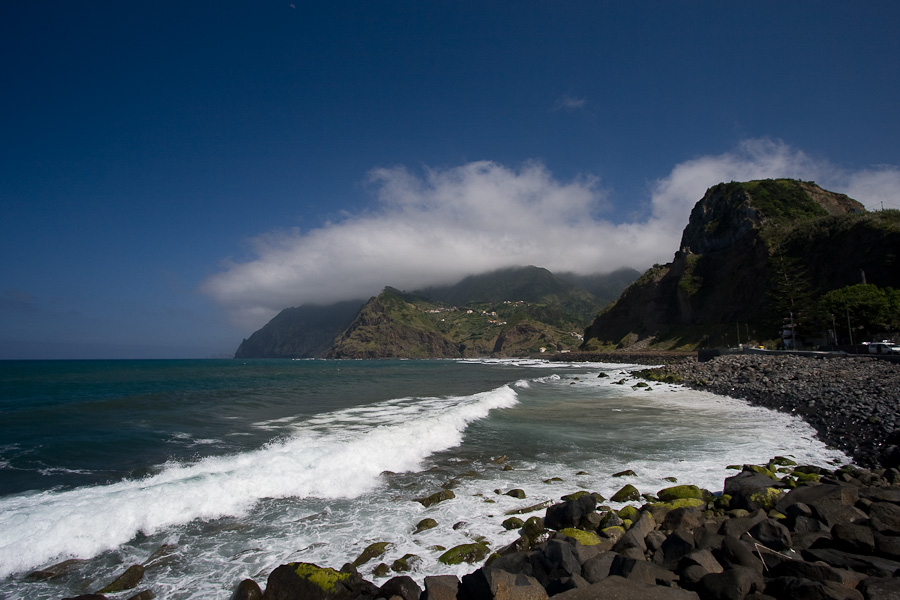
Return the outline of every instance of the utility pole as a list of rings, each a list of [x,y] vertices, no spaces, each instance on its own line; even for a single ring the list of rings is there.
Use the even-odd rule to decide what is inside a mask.
[[[849,308],[847,308],[846,311],[847,316],[848,332],[850,340],[850,345],[853,346],[852,330],[851,325],[849,313]]]

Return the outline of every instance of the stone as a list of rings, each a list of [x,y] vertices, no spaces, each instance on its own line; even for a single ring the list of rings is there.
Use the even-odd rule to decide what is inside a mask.
[[[563,529],[569,527],[577,527],[585,515],[595,510],[596,506],[596,500],[590,493],[576,498],[568,500],[560,504],[553,505],[547,508],[543,523],[546,528],[557,530]]]
[[[657,494],[657,496],[661,501],[666,502],[674,500],[690,498],[701,499],[703,498],[703,494],[700,488],[694,485],[678,485],[660,490]]]
[[[897,600],[900,596],[900,578],[890,577],[869,577],[860,582],[859,589],[867,600]]]
[[[720,573],[710,573],[701,579],[698,586],[698,594],[705,600],[742,600],[750,593],[764,591],[765,583],[761,573],[753,569],[739,566],[735,566]]]
[[[653,562],[663,567],[672,569],[677,566],[681,559],[695,551],[694,540],[694,536],[686,530],[677,530],[667,536],[657,552],[654,553]]]
[[[363,594],[373,596],[377,593],[377,587],[370,583],[363,581],[359,574],[354,572],[320,567],[312,563],[296,562],[279,566],[269,574],[263,600],[291,600],[302,597],[306,600],[352,600]]]
[[[526,497],[524,490],[520,489],[513,489],[508,491],[505,495],[519,499],[525,499]]]
[[[610,498],[611,501],[619,503],[633,501],[638,501],[642,498],[637,488],[630,484],[626,484]]]
[[[398,559],[394,560],[390,567],[390,570],[397,573],[413,571],[422,561],[421,557],[415,554],[408,553]]]
[[[851,553],[829,548],[803,550],[802,556],[807,560],[814,561],[822,561],[834,567],[856,571],[872,576],[881,577],[892,576],[900,567],[900,562],[873,556],[869,556]]]
[[[678,529],[693,530],[701,526],[705,520],[702,511],[699,507],[682,507],[667,512],[661,526],[663,530],[673,531]]]
[[[643,583],[657,585],[668,585],[672,582],[677,579],[677,575],[673,572],[658,565],[646,561],[629,558],[619,555],[613,562],[610,567],[610,576],[621,576],[629,580],[637,581]]]
[[[413,533],[416,534],[426,530],[436,528],[439,524],[432,518],[425,518],[418,522]]]
[[[435,505],[435,504],[455,498],[455,493],[451,490],[444,489],[434,493],[426,497],[416,499],[416,501],[420,503],[426,508]]]
[[[239,583],[230,599],[233,600],[261,600],[263,595],[260,586],[253,579],[244,579]]]
[[[645,538],[648,533],[655,528],[655,522],[651,514],[645,512],[641,514],[638,520],[626,531],[624,536],[615,544],[614,549],[620,553],[629,548],[637,548],[642,552],[646,552],[647,548]]]
[[[503,521],[501,525],[506,530],[514,530],[522,528],[524,525],[524,521],[517,517],[510,517]]]
[[[699,600],[699,596],[695,592],[662,586],[650,585],[616,576],[612,576],[584,588],[573,589],[554,596],[554,600]]]
[[[462,585],[466,588],[467,598],[484,598],[496,600],[547,600],[548,596],[547,592],[541,584],[533,577],[522,574],[513,574],[501,570],[486,568],[482,568],[462,578]]]
[[[574,528],[563,528],[559,533],[576,541],[580,544],[586,546],[592,546],[601,544],[602,542],[601,538],[594,532],[590,531],[586,531]]]
[[[900,534],[900,506],[886,502],[875,502],[869,508],[869,517],[871,520],[873,528],[882,533],[891,532],[895,534]]]
[[[835,548],[851,552],[863,554],[871,554],[875,549],[875,536],[871,528],[867,526],[847,523],[837,523],[831,529],[831,537]]]
[[[141,565],[132,565],[121,575],[116,579],[97,592],[103,594],[115,593],[135,588],[144,576],[145,568]]]
[[[424,591],[422,596],[422,600],[456,600],[460,585],[458,577],[454,575],[442,575],[438,576],[428,576],[424,578]]]
[[[360,555],[351,563],[353,567],[358,567],[375,558],[382,556],[388,550],[393,547],[393,544],[386,542],[375,542],[366,547]]]
[[[786,550],[792,546],[790,531],[784,525],[773,519],[767,519],[758,523],[751,528],[748,533],[764,546],[776,551]]]
[[[463,544],[452,548],[443,553],[437,560],[446,565],[454,565],[464,563],[473,563],[481,561],[487,556],[489,549],[487,545],[483,543],[476,542],[476,543]]]
[[[749,545],[738,539],[731,537],[725,537],[722,543],[721,552],[721,560],[724,566],[729,567],[746,567],[762,573],[764,565],[761,559],[755,555]]]
[[[379,589],[378,597],[385,598],[391,598],[395,596],[402,598],[404,600],[419,600],[422,591],[418,584],[411,577],[403,575],[394,577],[385,582]]]
[[[587,581],[591,583],[595,583],[609,576],[611,566],[615,560],[619,555],[614,552],[605,552],[585,562],[582,566],[582,574]]]
[[[845,587],[838,583],[830,581],[822,582],[793,577],[778,577],[769,581],[766,587],[766,593],[779,599],[784,598],[792,600],[864,600],[862,595],[859,591]]]

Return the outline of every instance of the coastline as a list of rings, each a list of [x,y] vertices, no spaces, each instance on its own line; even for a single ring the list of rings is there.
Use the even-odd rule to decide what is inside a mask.
[[[815,417],[812,410],[807,415],[791,409],[790,405],[784,403],[783,398],[780,406],[769,405],[774,401],[769,400],[770,404],[766,404],[766,386],[754,385],[752,381],[754,371],[760,371],[763,367],[746,362],[742,356],[726,358],[735,359],[722,362],[716,360],[705,363],[699,363],[691,356],[672,354],[666,355],[665,360],[659,360],[663,357],[655,353],[641,353],[637,358],[643,357],[643,361],[635,360],[636,356],[622,353],[614,355],[617,359],[603,358],[604,362],[626,363],[649,365],[665,365],[659,371],[663,373],[669,373],[682,378],[685,385],[694,388],[745,399],[752,404],[757,404],[780,409],[785,411],[798,413],[808,422],[812,423],[809,419]],[[895,487],[900,480],[900,473],[887,469],[874,469],[870,471],[859,470],[854,468],[844,468],[830,473],[824,470],[814,471],[815,467],[799,467],[792,470],[801,473],[791,475],[795,480],[807,471],[812,474],[817,475],[829,485],[849,485],[857,487],[872,487],[897,489]],[[405,576],[399,575],[391,579],[380,588],[376,588],[373,584],[367,582],[360,576],[355,567],[351,567],[348,562],[339,572],[332,569],[315,567],[318,570],[308,569],[309,574],[314,574],[322,571],[337,573],[339,578],[347,573],[346,581],[357,581],[362,587],[356,588],[351,596],[333,596],[326,594],[322,598],[355,598],[360,596],[373,598],[399,596],[405,600],[419,600],[419,594],[411,591],[420,588],[408,586],[408,590],[391,588],[400,584],[397,582]],[[463,577],[461,581],[455,576],[425,577],[426,597],[431,599],[440,598],[444,600],[451,600],[458,597],[477,598],[499,598],[498,594],[485,595],[484,590],[473,596],[473,592],[465,587],[468,578],[471,585],[478,586],[482,584],[472,584],[472,577],[483,577],[486,569],[480,569]],[[574,532],[563,534],[556,530],[556,534],[552,529],[548,531],[541,529],[546,533],[529,541],[527,549],[521,546],[503,549],[491,547],[490,552],[498,552],[504,555],[517,555],[524,553],[533,556],[535,552],[541,553],[542,557],[551,548],[560,549],[562,543],[575,548],[579,556],[583,558],[586,554],[593,554],[592,550],[586,551],[575,543],[576,538],[570,537]],[[679,508],[698,508],[706,523],[712,520],[717,522],[719,528],[725,528],[724,522],[747,517],[760,518],[759,511],[744,514],[745,508],[737,508],[718,503],[714,498],[723,496],[720,490],[712,490],[717,492],[717,496],[701,498],[703,505],[690,507],[683,506]],[[770,385],[774,390],[779,385],[784,385],[783,381],[798,381],[798,374],[811,373],[810,369],[822,369],[822,365],[811,359],[811,363],[798,363],[788,362],[777,365],[770,365],[765,367],[764,376],[768,378]],[[659,491],[655,494],[646,495],[633,499],[644,503],[638,508],[632,508],[635,514],[627,510],[627,515],[633,517],[629,519],[620,518],[623,522],[623,532],[632,530],[635,524],[640,521],[640,515],[653,512],[648,506],[653,503],[650,499],[658,499]],[[849,377],[845,369],[837,369],[843,376],[829,383],[830,387],[835,394],[848,388],[854,389],[853,378]],[[271,593],[264,596],[254,595],[254,586],[245,582],[238,590],[234,598],[281,597],[295,597],[290,595],[282,596],[275,595],[276,585]],[[524,593],[529,592],[521,600],[533,600],[533,598],[544,598],[549,591],[563,591],[555,588],[547,588],[546,582],[539,582],[545,596],[541,596],[539,590],[531,585],[525,589],[516,591]],[[860,378],[870,377],[874,371],[870,367],[870,360],[856,364],[854,375]],[[582,588],[597,583],[580,576],[584,581],[576,579],[573,572],[570,582],[563,585],[573,584],[570,594]],[[644,551],[644,556],[639,559],[636,555],[632,557],[625,556],[629,560],[638,562],[633,564],[653,563],[652,554],[659,550],[661,546],[649,551]],[[845,416],[844,412],[838,411],[829,411],[824,416],[825,421],[831,420],[831,425],[840,425],[839,421]],[[651,530],[646,532],[647,536],[655,537],[660,544],[660,533],[669,533],[660,527],[664,524],[658,519]],[[629,579],[621,574],[617,575],[610,569],[607,574],[601,578],[610,585],[619,585],[618,578]],[[624,555],[611,547],[601,552],[607,559],[623,560],[615,557]],[[768,479],[768,485],[783,492],[790,488],[784,488],[784,483],[772,483],[781,480],[771,478],[769,474],[764,474]],[[643,581],[642,585],[652,585],[654,589],[653,593],[658,592],[655,588],[672,589],[672,591],[685,591],[674,589],[670,582],[665,587],[654,582]],[[614,514],[618,517],[622,510],[616,511],[604,511],[600,508],[590,511],[605,518],[609,514]],[[764,520],[770,520],[780,523],[782,518],[775,516],[771,516],[766,511]],[[747,392],[757,390],[757,397],[745,397],[738,394]],[[571,527],[561,529],[572,529],[585,530],[585,525],[580,522]],[[650,593],[647,589],[643,589],[640,596],[633,597],[652,598],[657,596],[652,595],[645,595]],[[757,469],[746,467],[743,473],[758,475]],[[484,561],[483,557],[470,563],[474,569]],[[360,570],[364,568],[368,572],[376,561],[360,566]],[[779,469],[771,464],[759,468],[767,468],[771,466],[772,475]],[[588,524],[587,530],[592,530],[595,534],[601,530]],[[851,437],[844,434],[845,439],[861,439],[862,436]],[[505,600],[516,600],[521,596],[508,596]],[[446,589],[437,587],[439,583],[447,584]],[[258,576],[260,583],[266,575],[261,573]],[[777,475],[782,479],[786,477],[783,471]],[[729,489],[727,479],[722,491]],[[591,355],[590,360],[598,360],[596,355]],[[566,360],[572,360],[575,358],[567,354]],[[857,492],[857,497],[867,498],[862,494]],[[819,379],[824,380],[821,372],[818,372]],[[645,569],[642,566],[637,569],[637,573]],[[830,431],[841,431],[833,426]],[[594,571],[592,578],[596,578],[598,572]],[[663,595],[657,597],[683,597]],[[691,482],[685,481],[682,485],[687,486]],[[280,567],[280,574],[284,574],[285,570]],[[863,412],[857,407],[855,412],[860,413]],[[620,564],[617,572],[623,572]],[[896,501],[900,506],[900,495]],[[813,393],[809,391],[804,398]],[[519,579],[520,572],[514,576]],[[270,578],[276,574],[273,570]],[[534,578],[532,574],[524,576]],[[896,373],[888,372],[895,377]],[[601,535],[602,539],[611,539],[605,537]],[[726,568],[726,572],[734,569]],[[505,574],[511,572],[504,569]],[[384,595],[389,591],[391,591],[390,595]],[[834,364],[840,367],[840,362]],[[835,365],[829,365],[830,370]],[[876,408],[881,403],[875,403]],[[616,546],[616,540],[611,546]],[[347,556],[349,561],[353,556]],[[328,565],[336,568],[338,565]],[[645,539],[645,546],[649,543]],[[601,544],[608,544],[608,542],[601,542]],[[612,562],[608,566],[612,569]],[[641,373],[638,369],[635,374]],[[456,584],[449,580],[454,579]],[[137,598],[141,596],[140,595],[131,597]],[[570,600],[579,600],[574,597]],[[299,565],[304,563],[291,563]],[[297,567],[292,572],[296,573]],[[257,585],[256,590],[261,590]],[[896,560],[900,560],[899,554]],[[447,596],[441,596],[444,592]],[[582,570],[585,565],[581,564]],[[146,598],[153,596],[142,596]],[[699,597],[695,595],[689,597]],[[523,535],[525,530],[523,526]],[[698,596],[704,598],[707,596]],[[778,357],[780,361],[782,357]],[[589,544],[593,546],[597,544]]]

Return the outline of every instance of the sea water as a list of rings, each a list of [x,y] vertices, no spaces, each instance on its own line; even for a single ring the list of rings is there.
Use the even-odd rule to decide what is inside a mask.
[[[833,465],[849,459],[816,440],[812,429],[796,418],[723,397],[662,383],[640,388],[626,365],[503,360],[356,361],[214,360],[206,361],[80,361],[0,362],[0,598],[55,598],[97,591],[134,563],[146,565],[146,574],[138,589],[150,588],[161,598],[229,598],[238,581],[250,577],[261,583],[277,565],[298,560],[338,569],[375,541],[392,544],[384,555],[359,567],[363,575],[379,584],[371,569],[409,554],[417,555],[411,575],[421,583],[426,575],[468,573],[475,565],[447,566],[437,561],[443,549],[484,538],[496,550],[519,536],[501,526],[510,513],[582,489],[610,496],[627,482],[651,494],[671,484],[666,477],[720,491],[729,465],[764,462],[776,455],[787,455],[802,463]],[[68,559],[78,559],[57,578],[32,582],[27,574]],[[416,500],[449,486],[457,497],[427,508]],[[439,526],[414,534],[417,523],[430,516]],[[636,472],[631,478],[611,477],[626,468]],[[506,494],[511,488],[525,491],[524,500]]]

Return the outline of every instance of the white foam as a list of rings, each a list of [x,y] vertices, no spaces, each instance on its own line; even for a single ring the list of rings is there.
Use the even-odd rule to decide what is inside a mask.
[[[484,417],[493,409],[513,406],[517,401],[516,394],[508,385],[494,390],[465,397],[394,400],[381,404],[320,415],[299,426],[295,434],[256,451],[234,455],[206,458],[192,464],[168,463],[160,473],[140,480],[126,480],[109,485],[85,487],[68,491],[18,495],[0,500],[0,577],[43,565],[52,560],[71,557],[86,558],[128,542],[138,531],[148,535],[198,519],[245,516],[260,499],[293,497],[354,498],[375,488],[383,471],[402,472],[416,470],[429,455],[458,445],[468,424]]]

